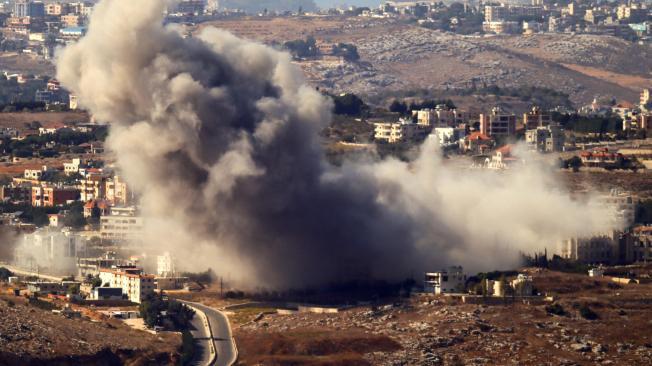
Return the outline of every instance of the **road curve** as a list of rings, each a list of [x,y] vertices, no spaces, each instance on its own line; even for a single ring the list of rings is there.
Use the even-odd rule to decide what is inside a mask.
[[[207,359],[207,355],[205,351],[208,351],[208,356],[210,356],[210,351],[207,346],[201,346],[205,342],[201,342],[211,337],[206,335],[206,331],[196,332],[202,352],[201,360],[197,359],[200,362],[208,362],[203,365],[230,366],[234,365],[237,359],[238,355],[237,349],[232,335],[232,331],[227,316],[220,311],[202,304],[188,301],[178,300],[194,309],[202,312],[208,321],[215,351],[217,357],[211,362]],[[194,327],[199,327],[203,321],[202,317],[195,317],[193,320],[193,325],[198,324]]]

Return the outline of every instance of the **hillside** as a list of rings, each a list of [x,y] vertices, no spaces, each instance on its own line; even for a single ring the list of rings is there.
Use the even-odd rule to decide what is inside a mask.
[[[18,297],[0,296],[0,360],[0,365],[74,365],[83,364],[106,365],[122,364],[141,365],[156,365],[173,364],[176,359],[176,348],[180,342],[178,336],[174,335],[157,336],[141,331],[134,330],[116,320],[108,320],[97,322],[82,318],[70,319],[27,303],[24,298]]]
[[[641,88],[652,84],[652,47],[634,44],[612,36],[548,34],[538,34],[530,36],[464,36],[427,29],[391,20],[329,17],[307,18],[290,18],[229,20],[206,23],[199,27],[214,26],[229,30],[240,36],[271,44],[281,44],[285,41],[313,36],[319,41],[352,43],[357,46],[361,59],[359,63],[343,63],[328,61],[309,61],[299,62],[311,83],[325,89],[353,91],[360,94],[373,95],[420,89],[461,90],[495,84],[502,87],[533,86],[552,88],[567,93],[575,104],[589,103],[595,96],[612,96],[620,100],[637,101]]]

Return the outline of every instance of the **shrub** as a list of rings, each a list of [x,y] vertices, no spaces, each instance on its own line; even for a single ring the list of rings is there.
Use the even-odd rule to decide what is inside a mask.
[[[563,307],[559,304],[553,304],[545,307],[546,312],[553,315],[564,316],[566,315],[566,312]]]
[[[579,310],[580,315],[585,319],[590,320],[594,320],[598,319],[598,314],[591,310],[587,305],[583,305]]]

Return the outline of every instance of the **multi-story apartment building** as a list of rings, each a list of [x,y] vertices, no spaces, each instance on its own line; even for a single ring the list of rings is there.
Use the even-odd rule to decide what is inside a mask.
[[[79,197],[79,191],[77,188],[69,187],[38,186],[37,186],[33,186],[32,189],[32,206],[39,207],[52,207],[65,204],[71,201],[76,201]]]
[[[606,233],[590,237],[580,238],[574,238],[563,240],[560,247],[561,257],[567,259],[587,264],[596,263],[615,263],[618,257],[618,239],[615,233]]]
[[[480,131],[481,133],[490,137],[509,136],[513,136],[516,131],[516,115],[506,113],[499,107],[494,107],[489,114],[480,114]]]
[[[122,268],[100,269],[99,275],[103,285],[109,285],[106,287],[121,288],[124,295],[126,295],[129,300],[135,303],[141,303],[146,297],[154,292],[155,287],[154,276],[144,274],[142,269],[134,267],[127,268]]]
[[[565,137],[562,129],[557,125],[548,125],[546,126],[538,127],[534,129],[528,129],[525,134],[527,146],[532,150],[543,152],[558,152],[563,151],[565,141]]]
[[[48,270],[54,273],[70,275],[76,272],[76,258],[81,255],[84,255],[86,248],[85,241],[76,234],[68,230],[62,230],[48,227],[37,231],[29,235],[25,235],[15,250],[14,260],[19,265],[34,271],[41,270]]]
[[[130,204],[131,198],[131,194],[126,183],[120,176],[116,175],[114,177],[107,180],[105,184],[106,200],[115,205],[126,205]]]
[[[132,240],[137,240],[142,238],[144,221],[142,217],[136,216],[135,213],[126,213],[118,209],[111,209],[111,215],[100,217],[100,237],[105,240],[125,241]]]
[[[399,122],[389,122],[375,123],[375,139],[379,141],[384,141],[390,143],[394,143],[416,139],[424,138],[428,134],[430,130],[429,126],[417,124],[405,121],[401,121]]]
[[[548,126],[552,124],[552,118],[551,114],[543,112],[538,106],[534,106],[531,110],[523,115],[523,124],[526,130],[530,130],[535,129],[539,127],[544,127]]]
[[[462,266],[452,266],[446,270],[435,272],[429,272],[424,274],[424,290],[427,292],[433,292],[436,294],[463,292],[467,277],[464,273]]]
[[[96,199],[104,199],[106,196],[106,182],[108,178],[107,175],[100,173],[88,173],[85,180],[80,181],[80,197],[81,201],[85,202]]]

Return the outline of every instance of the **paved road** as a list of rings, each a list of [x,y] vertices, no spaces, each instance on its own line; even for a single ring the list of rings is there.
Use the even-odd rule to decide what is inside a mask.
[[[232,335],[232,331],[227,316],[217,310],[201,304],[192,302],[180,301],[204,313],[208,319],[209,324],[212,332],[214,345],[217,355],[214,365],[221,366],[231,366],[237,361],[237,350]],[[208,352],[208,358],[202,353],[202,359],[207,360],[210,356],[209,345],[205,342],[201,342],[202,338],[207,339],[205,333],[197,333],[197,337],[200,341],[200,347]],[[193,324],[198,324],[196,327],[202,326],[203,319],[199,314],[193,318]],[[203,363],[204,366],[209,363]]]
[[[204,325],[204,317],[199,314],[199,309],[195,309],[196,313],[191,322],[191,327],[190,331],[196,343],[196,353],[191,365],[201,366],[214,365],[214,360],[211,353],[210,344],[213,340],[212,340],[208,330]]]
[[[42,279],[53,281],[62,281],[63,277],[52,276],[42,273],[32,272],[28,270],[10,265],[5,264],[1,264],[0,267],[4,267],[12,272],[22,276],[31,276],[38,277]]]

